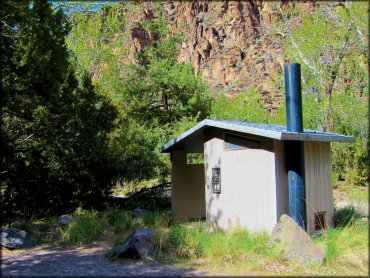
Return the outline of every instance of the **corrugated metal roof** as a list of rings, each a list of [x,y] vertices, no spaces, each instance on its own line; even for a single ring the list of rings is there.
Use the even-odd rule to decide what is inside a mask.
[[[255,123],[239,121],[226,121],[220,120],[206,119],[182,134],[173,140],[167,143],[158,150],[162,153],[168,153],[174,150],[185,150],[189,152],[203,152],[204,136],[204,130],[210,127],[212,127],[254,135],[280,140],[316,141],[337,142],[355,142],[355,137],[326,132],[316,131],[317,130],[304,129],[304,133],[291,132],[287,131],[287,127],[282,125],[269,124],[263,123]]]

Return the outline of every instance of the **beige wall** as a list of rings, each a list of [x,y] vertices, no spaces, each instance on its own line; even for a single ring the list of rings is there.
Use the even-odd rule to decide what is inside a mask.
[[[205,198],[205,191],[204,164],[187,164],[187,153],[184,151],[172,151],[172,207],[173,215],[178,219],[182,220],[201,217],[206,217]]]
[[[261,141],[261,149],[226,150],[224,147],[223,132],[215,130],[209,130],[206,134],[205,152],[206,192],[207,226],[213,229],[221,229],[226,230],[232,227],[239,226],[254,231],[266,230],[270,233],[277,222],[276,186],[275,163],[275,155],[273,151],[273,140],[254,136],[249,138]],[[212,169],[217,167],[221,168],[221,194],[214,194],[212,191]]]
[[[334,224],[333,191],[332,184],[332,171],[331,156],[330,143],[326,142],[304,142],[305,164],[305,174],[306,200],[306,207],[308,232],[310,233],[314,232],[314,213],[325,211],[326,215],[327,225],[332,227]]]

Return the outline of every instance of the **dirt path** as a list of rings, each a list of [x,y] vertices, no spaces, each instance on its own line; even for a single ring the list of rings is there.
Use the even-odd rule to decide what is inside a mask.
[[[153,262],[144,263],[139,261],[127,260],[112,262],[105,258],[104,254],[112,245],[112,240],[108,239],[80,247],[61,247],[41,246],[25,250],[20,250],[10,251],[3,248],[1,259],[1,276],[44,276],[48,277],[57,276],[63,276],[78,277],[85,276],[112,277],[117,276],[121,277],[128,276],[204,276],[208,273],[193,268],[181,268],[169,265],[160,264]]]

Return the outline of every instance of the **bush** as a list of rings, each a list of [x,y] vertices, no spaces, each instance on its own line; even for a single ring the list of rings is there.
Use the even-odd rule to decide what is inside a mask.
[[[123,211],[119,209],[115,208],[109,210],[111,216],[108,220],[108,222],[113,228],[114,226],[114,232],[116,233],[120,233],[129,231],[133,229],[135,224],[134,225],[134,220],[133,220],[131,211]]]
[[[242,92],[238,95],[234,97],[230,100],[228,100],[225,94],[221,94],[215,101],[212,106],[211,111],[211,118],[221,120],[241,121],[254,122],[258,122],[263,123],[267,122],[268,112],[263,108],[264,103],[262,102],[261,97],[257,91],[253,90],[246,92]]]
[[[125,211],[111,208],[107,213],[99,214],[95,211],[90,210],[78,211],[72,214],[75,219],[75,221],[65,227],[58,227],[58,232],[55,240],[64,245],[85,244],[103,237],[115,234],[120,234],[132,231],[135,226],[135,224],[131,215],[131,211]]]
[[[60,242],[67,245],[74,244],[84,244],[90,242],[99,238],[103,235],[108,233],[108,219],[105,217],[97,217],[96,212],[94,211],[84,211],[80,212],[75,212],[73,215],[75,221],[71,223],[65,228],[60,228]]]
[[[329,268],[334,273],[344,275],[362,275],[368,272],[368,224],[364,225],[357,221],[340,228],[325,230],[321,237],[314,239],[315,242],[323,252],[326,260],[325,261],[324,266]]]
[[[350,207],[345,207],[340,209],[336,209],[334,215],[334,223],[335,227],[345,227],[351,224],[352,223],[356,222],[361,219],[362,219],[363,215],[358,212],[354,206],[348,206]]]

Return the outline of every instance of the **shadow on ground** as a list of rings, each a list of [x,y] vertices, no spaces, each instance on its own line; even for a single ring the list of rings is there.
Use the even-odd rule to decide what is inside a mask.
[[[49,277],[56,276],[70,276],[74,277],[89,276],[107,277],[118,276],[188,276],[197,276],[206,274],[198,271],[194,268],[187,267],[183,268],[152,262],[146,262],[130,260],[121,260],[112,262],[103,256],[110,246],[106,243],[101,244],[95,243],[85,247],[54,247],[46,246],[33,248],[26,250],[18,250],[14,251],[2,250],[1,263],[1,276],[45,276]]]

